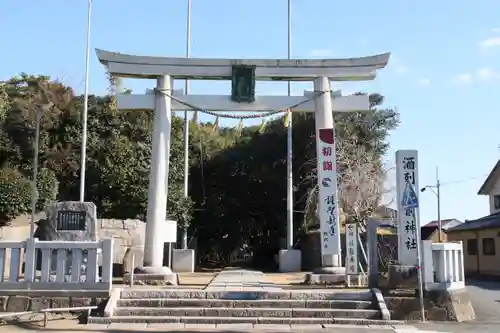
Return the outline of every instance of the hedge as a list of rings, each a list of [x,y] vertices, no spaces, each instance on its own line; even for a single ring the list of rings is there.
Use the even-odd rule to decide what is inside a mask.
[[[32,191],[30,181],[21,174],[18,170],[11,168],[0,168],[0,223],[4,224],[16,217],[27,212],[29,210],[31,201],[31,193]]]

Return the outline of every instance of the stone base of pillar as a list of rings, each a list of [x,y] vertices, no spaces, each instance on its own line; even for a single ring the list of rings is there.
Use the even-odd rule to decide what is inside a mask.
[[[130,283],[131,279],[133,279],[134,284],[153,285],[179,285],[179,279],[177,274],[172,272],[170,268],[166,267],[155,267],[151,266],[149,267],[138,267],[134,269],[134,273],[132,274],[129,273],[125,274],[124,279],[126,283]]]
[[[341,265],[341,259],[339,255],[337,254],[324,254],[326,255],[322,255],[322,267],[340,267]]]
[[[301,263],[302,259],[301,255],[301,251],[296,249],[281,249],[278,254],[279,268],[279,272],[301,272]]]
[[[172,257],[172,269],[176,272],[193,273],[195,269],[195,250],[191,249],[174,249]]]
[[[316,268],[312,274],[307,274],[305,279],[305,283],[310,284],[344,284],[346,280],[346,271],[345,267],[340,267],[340,259],[339,255],[322,255],[322,267]]]
[[[324,267],[320,267],[313,270],[313,273],[316,274],[329,274],[342,276],[344,279],[346,272],[346,271],[345,267],[325,266]]]
[[[303,281],[307,284],[312,284],[329,285],[344,284],[346,280],[346,272],[345,267],[336,267],[331,266],[327,267],[321,267],[316,269],[311,273],[306,274],[305,281]]]

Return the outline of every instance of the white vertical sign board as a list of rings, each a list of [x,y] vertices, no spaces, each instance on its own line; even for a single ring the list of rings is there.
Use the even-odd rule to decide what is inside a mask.
[[[408,186],[413,187],[412,192],[418,201],[419,192],[418,177],[418,154],[416,150],[400,150],[396,152],[396,166],[397,188],[398,216],[398,260],[401,265],[417,265],[417,245],[420,240],[416,237],[421,233],[417,233],[417,229],[420,228],[419,215],[419,208],[409,208],[405,209],[406,204],[404,202],[406,199],[405,192],[408,192]]]
[[[176,243],[177,241],[177,222],[172,220],[169,220],[165,221],[165,226],[164,231],[165,233],[164,238],[164,242],[167,243]]]
[[[322,255],[340,255],[340,234],[338,208],[337,185],[337,179],[336,160],[334,138],[334,132],[333,128],[327,128],[325,129],[319,129],[317,141],[318,149],[318,172],[319,194],[319,202],[318,206],[320,223],[321,239],[321,251]]]
[[[357,235],[358,233],[358,227],[357,223],[349,223],[345,225],[346,235],[346,274],[351,275],[358,275],[358,239]]]

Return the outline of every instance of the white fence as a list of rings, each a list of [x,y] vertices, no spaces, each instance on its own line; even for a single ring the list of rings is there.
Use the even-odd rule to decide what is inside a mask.
[[[112,279],[113,239],[107,239],[100,241],[41,241],[35,239],[23,241],[0,241],[0,296],[14,295],[45,296],[74,296],[107,297],[111,293]],[[102,271],[99,278],[99,261],[102,261]],[[24,262],[24,274],[21,273]],[[38,274],[37,265],[40,272]]]
[[[459,242],[433,243],[432,241],[423,241],[422,252],[423,262],[424,286],[426,290],[453,290],[465,288],[464,266],[463,243]]]

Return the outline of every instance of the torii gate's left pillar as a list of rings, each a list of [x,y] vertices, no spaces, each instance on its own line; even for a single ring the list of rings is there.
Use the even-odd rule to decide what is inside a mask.
[[[155,102],[152,142],[152,152],[149,179],[148,200],[146,226],[143,266],[135,268],[134,272],[136,280],[164,282],[168,284],[177,284],[178,279],[176,274],[172,273],[171,268],[163,266],[165,235],[166,231],[165,226],[167,218],[167,204],[171,130],[171,123],[172,115],[170,95],[173,87],[173,79],[168,75],[164,75],[157,78],[157,88]]]

